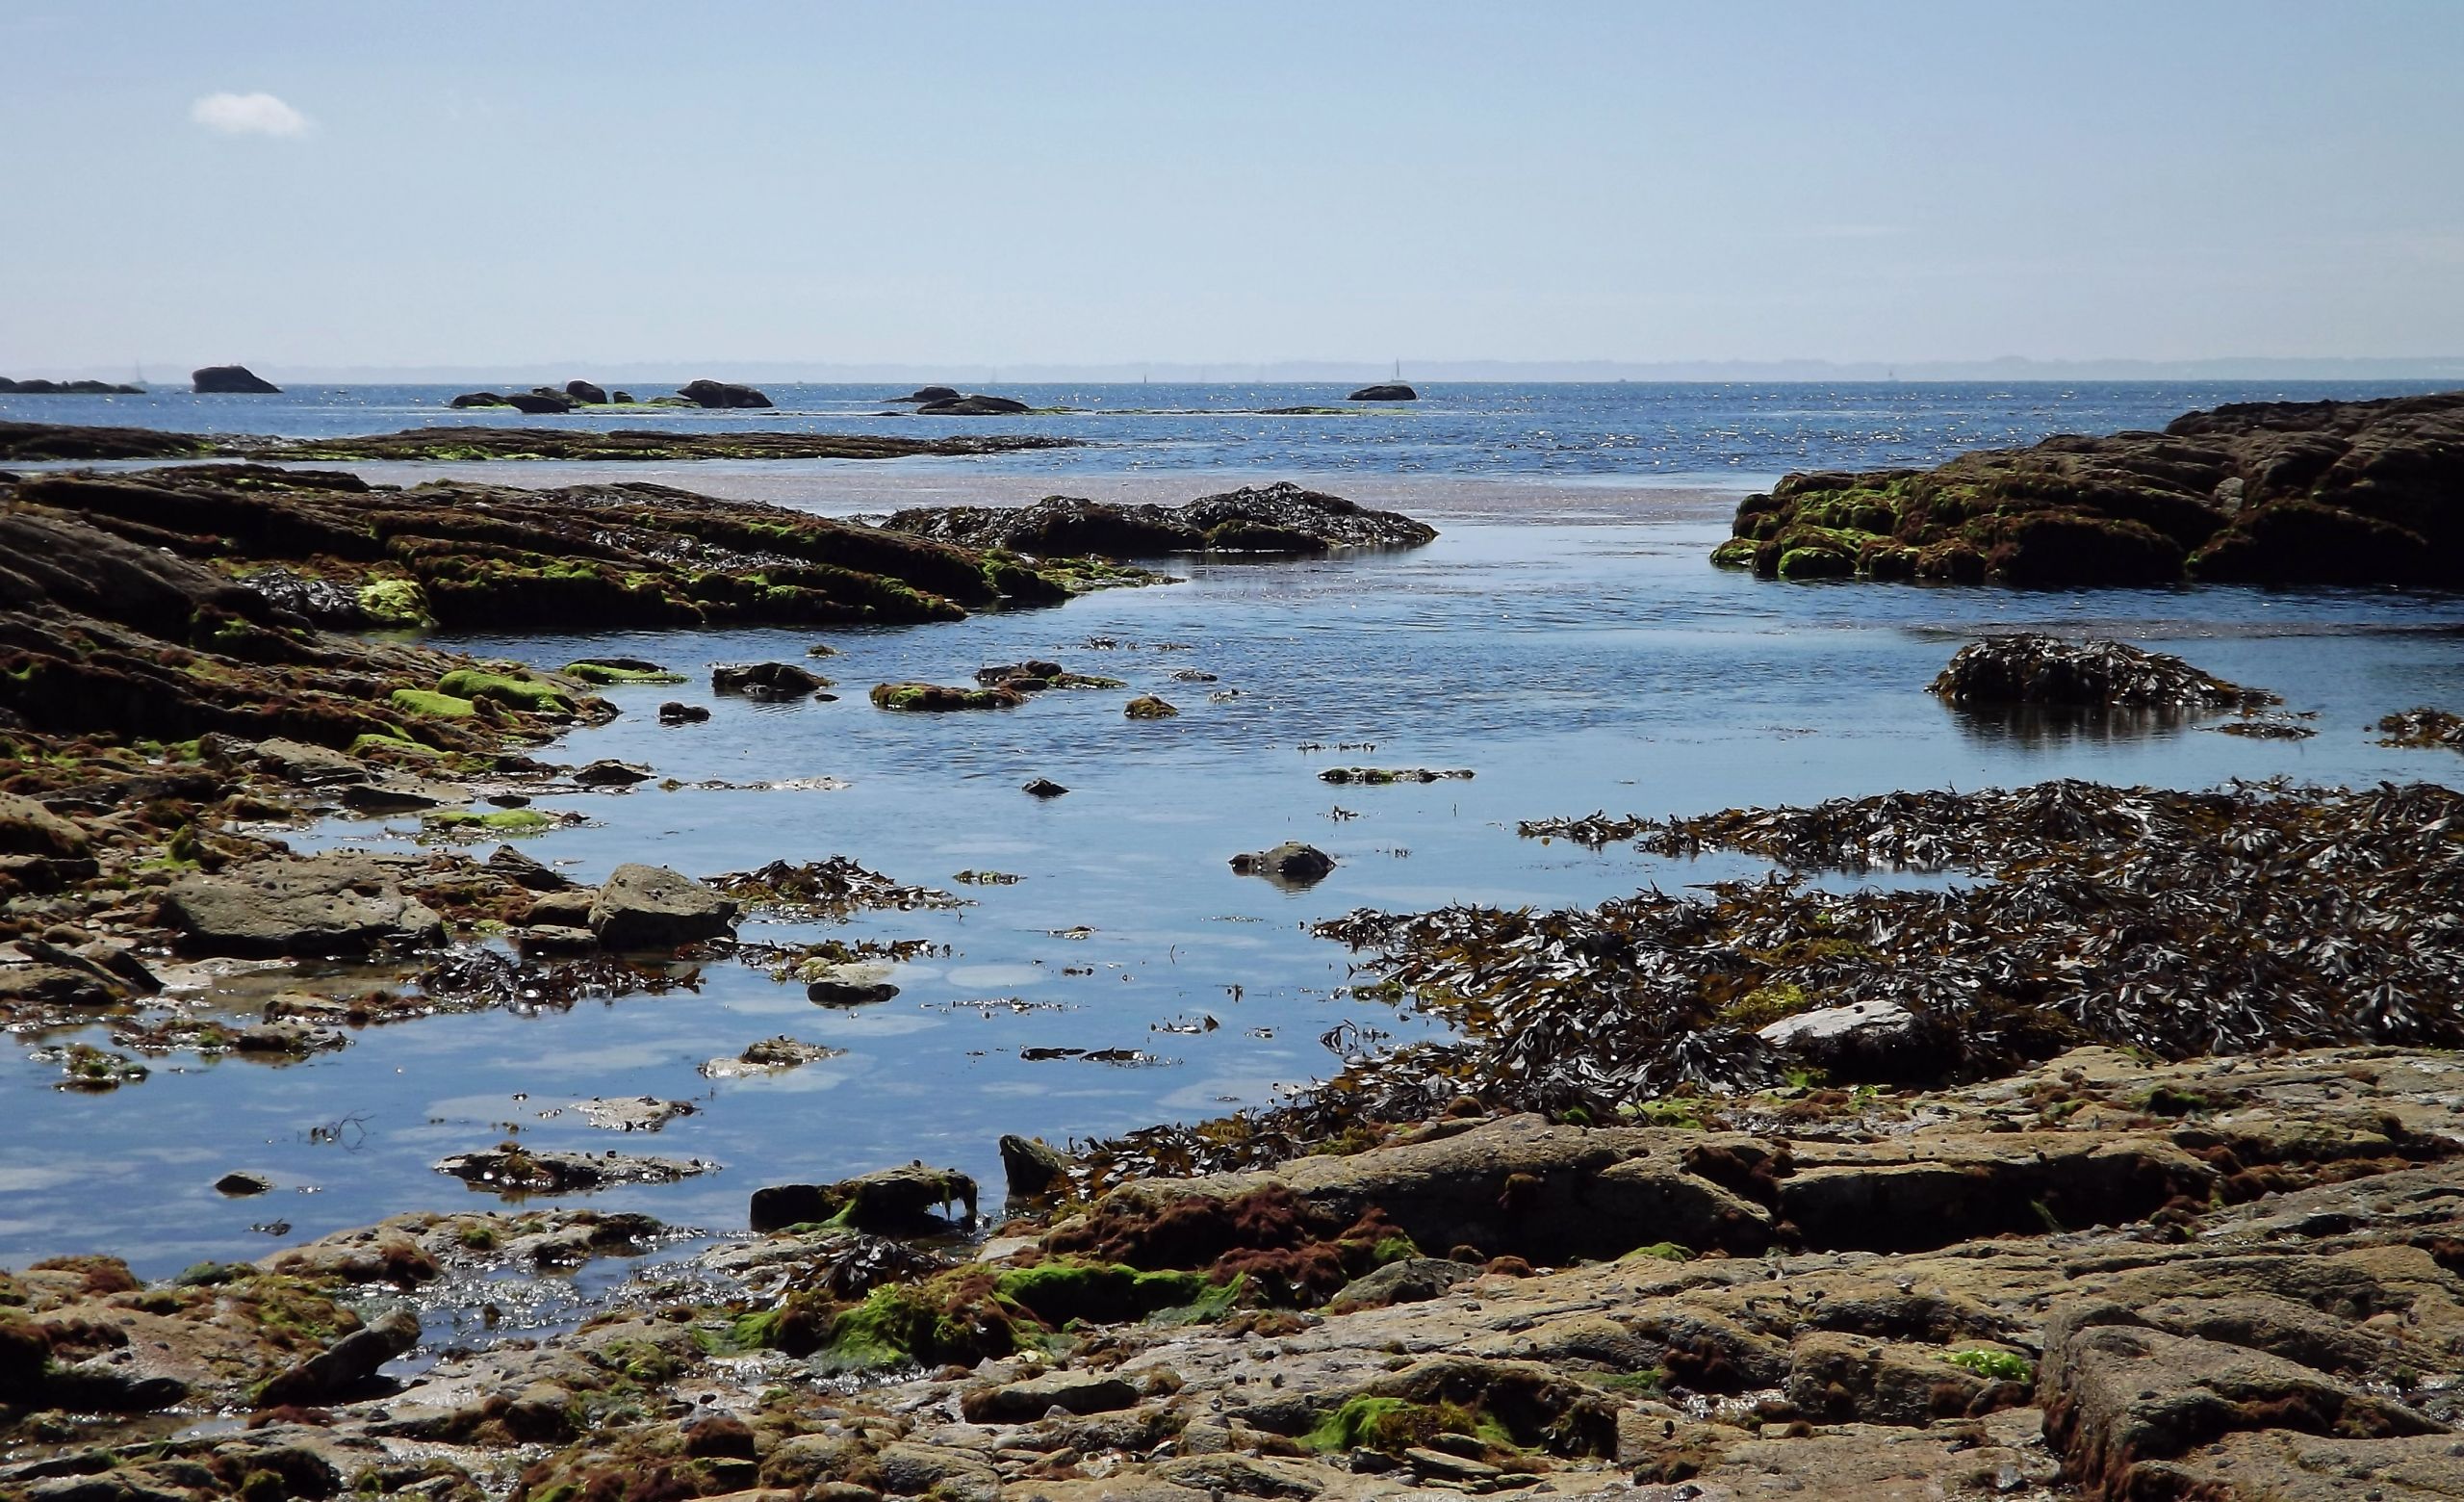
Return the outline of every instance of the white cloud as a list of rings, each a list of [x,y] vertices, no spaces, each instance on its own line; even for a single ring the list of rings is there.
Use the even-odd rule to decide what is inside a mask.
[[[308,117],[280,98],[267,92],[240,93],[218,92],[199,97],[191,109],[192,122],[224,134],[294,137],[305,134],[311,127]]]

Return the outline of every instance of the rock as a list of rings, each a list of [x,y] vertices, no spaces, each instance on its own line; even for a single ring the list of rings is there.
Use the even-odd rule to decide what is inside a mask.
[[[384,1363],[411,1351],[423,1334],[419,1318],[408,1310],[399,1307],[386,1310],[367,1325],[340,1338],[324,1350],[267,1381],[257,1392],[256,1405],[260,1410],[288,1406],[310,1406],[346,1398],[367,1386]]]
[[[285,738],[272,738],[248,746],[244,754],[259,767],[275,776],[309,787],[366,781],[372,774],[367,764],[352,757],[328,747],[305,743]]]
[[[1304,557],[1342,548],[1419,546],[1436,537],[1435,530],[1399,513],[1367,509],[1349,501],[1286,481],[1206,496],[1174,508],[1150,504],[1119,505],[1054,495],[1024,507],[926,507],[897,511],[883,525],[889,530],[1041,557],[1144,557],[1226,551]]]
[[[630,787],[652,779],[656,775],[653,770],[635,764],[603,759],[589,764],[573,773],[573,780],[583,787],[598,788],[616,788]]]
[[[346,853],[316,857],[267,859],[214,874],[186,875],[165,888],[160,902],[161,920],[178,933],[181,947],[189,953],[258,957],[367,956],[386,949],[432,944],[443,937],[440,916],[398,889],[394,868],[376,858]]]
[[[750,1044],[737,1057],[710,1059],[699,1067],[699,1074],[713,1079],[756,1077],[778,1073],[810,1062],[838,1055],[842,1050],[820,1045],[807,1043],[783,1035]]]
[[[1047,778],[1039,777],[1022,786],[1022,790],[1040,799],[1050,799],[1065,795],[1068,792],[1068,789]]]
[[[1041,1419],[1055,1408],[1079,1415],[1126,1410],[1136,1405],[1141,1395],[1134,1385],[1116,1376],[1064,1371],[992,1386],[970,1389],[960,1396],[960,1410],[969,1423],[1015,1425]]]
[[[1362,387],[1351,393],[1348,400],[1358,401],[1408,401],[1417,400],[1417,392],[1409,384],[1396,383],[1380,383]]]
[[[2180,659],[2108,640],[2066,641],[2043,634],[1991,635],[1963,647],[1929,686],[1929,691],[1959,708],[2025,706],[2071,709],[2131,708],[2186,712],[2251,708],[2281,702],[2275,695],[2227,683],[2196,669]]]
[[[657,1131],[673,1120],[696,1114],[697,1108],[691,1102],[643,1096],[618,1099],[595,1098],[576,1103],[575,1109],[592,1126],[602,1129],[627,1131]]]
[[[504,407],[511,404],[504,395],[491,391],[478,391],[455,395],[448,403],[449,408],[458,409]]]
[[[1886,1001],[1861,1001],[1839,1006],[1813,1009],[1777,1021],[1758,1030],[1759,1039],[1823,1072],[1830,1083],[1912,1083],[1938,1080],[1957,1059],[1957,1043],[1899,1004]]]
[[[531,921],[526,922],[513,937],[525,955],[560,956],[578,956],[597,951],[601,946],[599,941],[587,926]]]
[[[770,408],[774,403],[765,394],[749,386],[707,379],[697,379],[678,389],[679,394],[696,405],[706,408]]]
[[[567,382],[563,391],[576,402],[585,404],[607,404],[610,399],[605,389],[587,380],[577,378]]]
[[[815,1003],[834,1006],[856,1006],[879,1003],[896,997],[900,988],[886,979],[888,969],[883,965],[861,962],[835,966],[808,981],[807,997]]]
[[[1429,1301],[1480,1275],[1483,1269],[1477,1264],[1429,1257],[1405,1257],[1387,1264],[1343,1286],[1330,1300],[1329,1308],[1336,1312]]]
[[[804,1183],[768,1186],[754,1192],[749,1220],[754,1230],[767,1231],[801,1224],[834,1222],[855,1229],[891,1234],[948,1228],[947,1210],[953,1203],[963,1205],[962,1226],[974,1223],[978,1189],[972,1178],[953,1170],[930,1169],[918,1163],[867,1174],[828,1185]]]
[[[1132,719],[1152,720],[1176,716],[1180,712],[1176,707],[1157,696],[1143,695],[1130,701],[1124,708],[1125,716]]]
[[[213,1185],[216,1191],[226,1196],[241,1197],[260,1195],[270,1191],[274,1186],[273,1180],[267,1176],[250,1171],[232,1171],[218,1178]]]
[[[338,799],[345,811],[369,817],[433,810],[467,800],[466,790],[449,784],[414,781],[409,779],[389,778],[381,780],[352,782],[343,786]]]
[[[674,870],[636,863],[621,864],[599,890],[589,913],[589,927],[603,945],[613,950],[637,952],[670,950],[708,940],[732,937],[738,903]]]
[[[279,394],[280,388],[259,377],[242,365],[201,367],[192,373],[192,391],[197,394]]]
[[[657,716],[662,724],[673,725],[706,722],[711,716],[711,712],[707,708],[676,701],[667,701],[658,706]]]
[[[1067,1184],[1069,1160],[1064,1153],[1040,1140],[1007,1133],[999,1139],[998,1147],[1011,1198],[1029,1199],[1040,1197]]]
[[[957,397],[929,400],[917,407],[917,415],[949,416],[1011,415],[1032,411],[1026,402],[1003,397],[984,395],[966,395]]]
[[[1307,887],[1324,878],[1335,867],[1334,859],[1313,846],[1296,842],[1287,842],[1263,851],[1237,855],[1230,860],[1230,867],[1237,873],[1264,876],[1279,885],[1290,887]]]
[[[34,378],[19,380],[0,376],[0,395],[144,395],[144,387],[88,379],[58,381],[45,378]]]
[[[886,399],[893,402],[932,402],[957,400],[962,394],[955,388],[942,385],[925,385],[917,388],[911,393],[904,397]]]
[[[570,412],[576,404],[572,399],[560,393],[542,390],[535,390],[528,393],[508,393],[503,396],[503,404],[526,414],[536,415],[551,415]]]
[[[870,702],[879,709],[898,712],[934,712],[1014,708],[1026,702],[1025,694],[1007,685],[991,687],[962,687],[910,682],[878,684],[869,691]]]
[[[498,1148],[451,1155],[434,1164],[435,1170],[460,1178],[476,1188],[509,1197],[588,1190],[613,1184],[672,1182],[715,1170],[719,1165],[700,1159],[678,1159],[609,1152],[601,1153],[527,1150],[508,1141]]]
[[[536,893],[570,893],[575,885],[569,878],[507,844],[499,844],[482,863],[482,869],[499,879]],[[587,909],[585,904],[576,916],[577,920],[586,922]],[[539,912],[538,904],[534,901],[533,916]]]
[[[2058,435],[2027,449],[1968,453],[1934,470],[1788,475],[1770,493],[1745,499],[1713,562],[1750,565],[1764,577],[1856,577],[2092,586],[2198,581],[2308,584],[2451,585],[2464,578],[2464,393],[2359,401],[2242,403],[2182,416],[2161,432],[2127,432],[2100,438]]]
[[[600,895],[598,889],[578,886],[568,882],[563,885],[538,892],[525,919],[526,923],[558,925],[589,929]],[[530,886],[526,881],[518,885]]]
[[[724,664],[712,668],[711,685],[714,691],[758,698],[786,699],[804,696],[827,686],[828,680],[793,664],[773,661],[755,664]]]

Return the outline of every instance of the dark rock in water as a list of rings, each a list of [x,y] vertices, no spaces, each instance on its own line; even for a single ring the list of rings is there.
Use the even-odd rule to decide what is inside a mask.
[[[259,377],[242,365],[205,367],[192,372],[192,388],[195,394],[279,394],[280,388]]]
[[[1049,799],[1065,795],[1068,792],[1068,789],[1047,778],[1039,777],[1022,786],[1022,790],[1040,799]]]
[[[144,395],[144,387],[116,384],[95,380],[56,381],[43,378],[17,380],[0,376],[0,395]]]
[[[571,411],[577,403],[570,398],[561,393],[548,391],[543,388],[527,393],[511,393],[504,395],[504,403],[526,414],[540,415],[552,415]]]
[[[494,876],[530,892],[539,893],[570,892],[575,886],[571,879],[507,844],[500,844],[482,864],[482,868]]]
[[[578,769],[573,775],[573,780],[583,787],[603,788],[629,787],[652,779],[655,774],[651,769],[610,759],[602,759]]]
[[[784,699],[805,696],[827,686],[827,680],[793,664],[766,662],[756,664],[725,664],[713,668],[711,681],[714,691],[762,698]]]
[[[233,1171],[217,1179],[213,1186],[217,1192],[228,1196],[241,1197],[260,1195],[270,1191],[274,1186],[272,1180],[265,1175],[247,1171]]]
[[[565,394],[577,402],[586,404],[607,404],[610,399],[604,388],[586,380],[577,378],[567,382],[564,388]]]
[[[1177,716],[1180,710],[1156,695],[1143,695],[1130,701],[1124,708],[1125,716],[1132,719],[1154,720]]]
[[[1023,507],[937,507],[901,510],[884,524],[887,529],[981,547],[997,547],[1033,557],[1096,556],[1133,557],[1222,552],[1306,556],[1340,548],[1418,546],[1435,538],[1435,530],[1398,513],[1371,510],[1346,500],[1287,481],[1203,497],[1175,508],[1149,504],[1122,505],[1055,496]]]
[[[2274,695],[2224,682],[2193,667],[2181,659],[2105,640],[2069,642],[2046,635],[2022,634],[1988,637],[1962,648],[1928,689],[1955,707],[2024,706],[2085,709],[2122,708],[2181,711],[2249,708],[2281,702]]]
[[[434,1170],[461,1178],[476,1188],[510,1197],[594,1189],[613,1184],[672,1182],[716,1169],[721,1165],[700,1159],[680,1159],[612,1152],[533,1151],[509,1140],[494,1149],[451,1155],[434,1164]]]
[[[917,1162],[825,1185],[805,1183],[767,1186],[753,1193],[749,1223],[756,1231],[769,1231],[790,1226],[834,1221],[855,1229],[884,1233],[928,1231],[950,1229],[947,1211],[952,1204],[963,1205],[962,1227],[973,1223],[977,1212],[978,1188],[971,1177],[954,1170],[934,1169]]]
[[[928,385],[916,388],[913,392],[904,397],[886,399],[897,403],[917,402],[922,403],[954,401],[962,395],[957,389],[942,385]]]
[[[696,405],[706,408],[769,408],[775,404],[765,394],[750,386],[708,379],[698,379],[679,388],[679,394]]]
[[[635,398],[629,392],[620,390],[612,394],[609,399],[612,404],[635,404]]]
[[[669,725],[706,722],[712,715],[707,708],[689,704],[680,701],[667,701],[658,706],[657,716],[661,723]]]
[[[858,963],[835,967],[807,982],[807,999],[821,1005],[850,1007],[877,1004],[899,996],[900,988],[885,978],[886,967]]]
[[[1025,402],[1014,399],[986,395],[968,395],[955,398],[929,400],[917,407],[917,415],[936,416],[964,416],[1010,415],[1029,412],[1033,409]]]
[[[1357,401],[1408,401],[1417,400],[1417,392],[1409,384],[1394,383],[1379,383],[1357,389],[1347,400]]]
[[[202,457],[212,451],[213,441],[195,435],[130,427],[0,422],[0,459],[31,461],[61,460],[168,458]]]
[[[635,863],[620,865],[599,891],[590,910],[589,926],[604,946],[618,951],[670,951],[697,942],[729,937],[732,932],[738,902],[673,870]]]
[[[1007,1133],[999,1139],[998,1148],[1003,1163],[1009,1193],[1012,1198],[1032,1199],[1067,1185],[1069,1159],[1063,1152],[1040,1140]]]
[[[505,395],[491,391],[475,391],[456,395],[448,402],[449,407],[458,409],[505,407],[512,404]]]
[[[1230,867],[1237,873],[1264,876],[1279,885],[1296,887],[1313,885],[1331,872],[1336,864],[1330,856],[1313,846],[1296,842],[1287,842],[1264,851],[1237,855],[1230,860]]]
[[[1747,497],[1712,560],[1776,578],[1850,577],[2055,586],[2121,585],[2180,581],[2458,586],[2464,578],[2464,392],[2367,401],[2244,403],[2185,415],[2161,431],[2049,438],[2028,449],[1969,453],[1936,469],[1789,475],[1768,494]]]

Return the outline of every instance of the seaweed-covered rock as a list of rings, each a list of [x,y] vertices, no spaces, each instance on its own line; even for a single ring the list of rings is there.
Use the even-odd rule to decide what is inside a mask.
[[[1229,865],[1236,873],[1263,876],[1280,886],[1303,887],[1315,884],[1332,871],[1336,864],[1332,858],[1315,847],[1299,842],[1287,842],[1263,851],[1240,854],[1231,858]]]
[[[1123,505],[1055,496],[1022,507],[965,506],[914,508],[894,513],[885,525],[890,530],[1043,557],[1072,555],[1141,557],[1218,552],[1299,556],[1344,548],[1418,546],[1435,538],[1434,529],[1398,513],[1369,509],[1344,499],[1284,481],[1207,496],[1173,508],[1151,504]]]
[[[901,712],[933,712],[1014,708],[1026,702],[1026,695],[1005,684],[992,686],[966,687],[911,682],[879,684],[870,690],[870,702],[879,709]]]
[[[2125,708],[2182,712],[2253,708],[2280,702],[2275,695],[2228,683],[2196,669],[2180,659],[2108,640],[2066,641],[2042,634],[2020,634],[1987,637],[1962,648],[1929,686],[1929,691],[1958,707],[2028,706],[2074,709]]]
[[[974,1221],[978,1190],[971,1177],[954,1170],[935,1169],[916,1163],[871,1173],[826,1185],[805,1183],[765,1186],[753,1194],[750,1220],[756,1230],[771,1230],[798,1224],[835,1222],[855,1229],[894,1233],[948,1228],[951,1205],[963,1206],[963,1226]]]
[[[2464,574],[2464,393],[2374,401],[2236,404],[2182,416],[2161,432],[2127,432],[2100,438],[2059,435],[2029,448],[1964,454],[1930,471],[1794,474],[1738,505],[1732,540],[1715,550],[1712,561],[1788,579],[1849,577],[2054,586],[2130,585],[2182,581],[2457,586]]]
[[[793,664],[778,662],[765,662],[757,664],[723,664],[712,668],[711,686],[716,691],[758,698],[783,699],[797,698],[816,692],[827,686],[828,680]]]

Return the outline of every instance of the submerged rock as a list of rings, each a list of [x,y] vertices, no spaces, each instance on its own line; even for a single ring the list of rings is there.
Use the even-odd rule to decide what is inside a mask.
[[[594,1153],[527,1149],[509,1140],[492,1149],[451,1155],[435,1163],[435,1171],[461,1178],[474,1187],[508,1197],[590,1190],[613,1184],[671,1182],[716,1170],[720,1165],[697,1158],[680,1159],[615,1152]]]
[[[280,394],[280,388],[255,375],[244,366],[207,366],[192,372],[192,391],[197,394]]]
[[[1065,795],[1068,792],[1068,789],[1047,778],[1039,777],[1022,786],[1022,790],[1040,799],[1049,799]]]
[[[1176,707],[1155,695],[1142,695],[1129,701],[1124,708],[1125,716],[1132,719],[1154,720],[1177,716],[1180,712]]]
[[[706,722],[712,716],[708,708],[677,701],[667,701],[658,706],[657,716],[661,724],[676,725]]]

